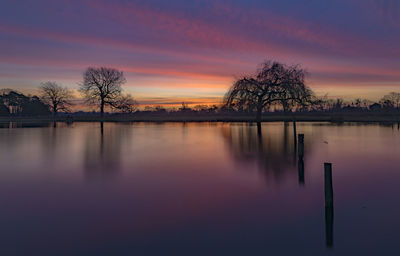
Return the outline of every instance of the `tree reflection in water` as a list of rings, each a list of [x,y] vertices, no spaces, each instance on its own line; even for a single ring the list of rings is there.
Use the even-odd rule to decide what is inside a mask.
[[[256,163],[259,169],[265,176],[267,180],[272,180],[278,183],[286,179],[290,176],[295,177],[299,175],[298,179],[300,184],[304,184],[304,163],[300,163],[299,169],[296,168],[297,159],[296,156],[296,144],[294,140],[294,130],[288,122],[283,123],[270,123],[259,126],[255,124],[246,124],[223,126],[222,133],[227,142],[235,160],[240,164]]]
[[[88,179],[96,179],[109,178],[110,175],[116,175],[121,167],[121,155],[122,151],[121,148],[125,141],[129,140],[130,135],[127,131],[127,126],[123,125],[116,125],[112,123],[104,123],[100,122],[98,128],[99,129],[90,129],[86,130],[86,139],[84,155],[84,162],[85,174]]]

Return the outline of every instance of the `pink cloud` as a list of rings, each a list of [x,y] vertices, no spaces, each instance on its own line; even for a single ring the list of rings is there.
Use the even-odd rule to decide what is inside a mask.
[[[99,1],[94,2],[90,1],[93,7],[98,9],[102,15],[117,21],[133,31],[139,26],[150,31],[155,40],[162,40],[162,44],[174,44],[183,45],[188,48],[196,47],[207,48],[219,48],[225,51],[237,51],[249,54],[258,54],[262,52],[266,55],[283,57],[304,56],[311,54],[316,55],[341,54],[349,56],[359,56],[366,54],[373,56],[400,54],[400,50],[388,49],[379,41],[375,41],[370,38],[365,38],[326,26],[304,21],[262,10],[252,9],[243,11],[243,9],[227,4],[218,1],[211,9],[211,15],[222,17],[229,21],[235,22],[235,24],[221,24],[194,17],[189,18],[180,13],[155,10],[155,9],[132,3],[128,3],[123,5],[119,4],[106,3]],[[290,47],[285,45],[278,41],[273,41],[280,36],[290,40],[297,40],[309,44],[309,46]],[[259,36],[254,38],[248,31],[252,31]],[[377,48],[381,51],[375,54]]]

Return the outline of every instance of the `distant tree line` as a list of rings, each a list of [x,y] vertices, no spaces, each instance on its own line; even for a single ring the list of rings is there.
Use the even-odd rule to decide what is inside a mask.
[[[398,107],[395,100],[388,100],[387,98],[397,94],[400,99],[400,93],[392,92],[383,97],[382,99],[376,102],[366,99],[362,99],[358,98],[353,100],[345,100],[341,98],[329,98],[327,95],[323,96],[313,96],[309,98],[309,101],[304,104],[297,104],[291,107],[285,108],[278,102],[262,109],[262,113],[281,113],[286,114],[293,113],[297,113],[340,112],[400,112],[400,102]],[[234,105],[230,106],[225,103],[217,105],[196,105],[189,107],[187,103],[182,103],[181,107],[173,107],[167,108],[161,105],[151,106],[147,106],[136,112],[159,113],[231,113],[256,114],[256,110],[246,106],[247,105]]]
[[[242,77],[236,80],[226,94],[221,105],[197,105],[191,108],[184,101],[181,107],[167,109],[163,106],[145,107],[142,111],[137,110],[138,103],[128,94],[124,93],[122,87],[126,82],[123,72],[116,69],[104,67],[97,68],[91,67],[87,68],[83,74],[83,79],[79,86],[78,90],[87,105],[98,107],[98,112],[102,117],[107,109],[121,113],[152,113],[156,114],[171,113],[194,114],[226,113],[233,114],[237,113],[254,115],[257,121],[261,121],[262,115],[266,113],[279,112],[285,114],[301,112],[400,112],[400,93],[392,92],[384,96],[377,103],[364,99],[356,99],[352,101],[346,101],[339,98],[333,99],[326,96],[318,97],[305,83],[307,72],[298,65],[290,66],[278,62],[268,61],[262,64],[255,75]],[[41,84],[39,88],[40,92],[39,96],[26,95],[11,89],[0,90],[0,116],[42,116],[51,115],[56,116],[61,112],[70,114],[73,105],[74,95],[72,90],[62,86],[55,82],[48,81]]]

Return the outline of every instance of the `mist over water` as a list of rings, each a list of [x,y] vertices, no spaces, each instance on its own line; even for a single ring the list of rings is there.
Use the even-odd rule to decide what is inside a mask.
[[[102,129],[100,123],[57,123],[55,128],[52,124],[41,124],[37,128],[14,124],[3,125],[0,129],[0,227],[0,255],[238,255],[394,255],[399,252],[398,237],[400,207],[397,202],[400,189],[400,132],[397,125],[361,124],[297,123],[297,132],[305,136],[303,172],[300,168],[292,123],[263,123],[260,131],[256,125],[244,123],[104,123]],[[332,162],[334,201],[333,218],[326,218],[324,198],[324,162]],[[333,226],[333,231],[326,232],[327,223]],[[334,236],[329,247],[327,239],[328,235]]]

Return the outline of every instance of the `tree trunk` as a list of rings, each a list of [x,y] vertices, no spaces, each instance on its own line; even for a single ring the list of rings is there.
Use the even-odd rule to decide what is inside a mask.
[[[53,105],[53,115],[54,117],[57,116],[57,105]]]
[[[102,99],[101,103],[100,110],[101,117],[103,118],[104,114],[104,102]]]
[[[256,120],[257,123],[261,123],[262,119],[262,107],[257,107]]]

